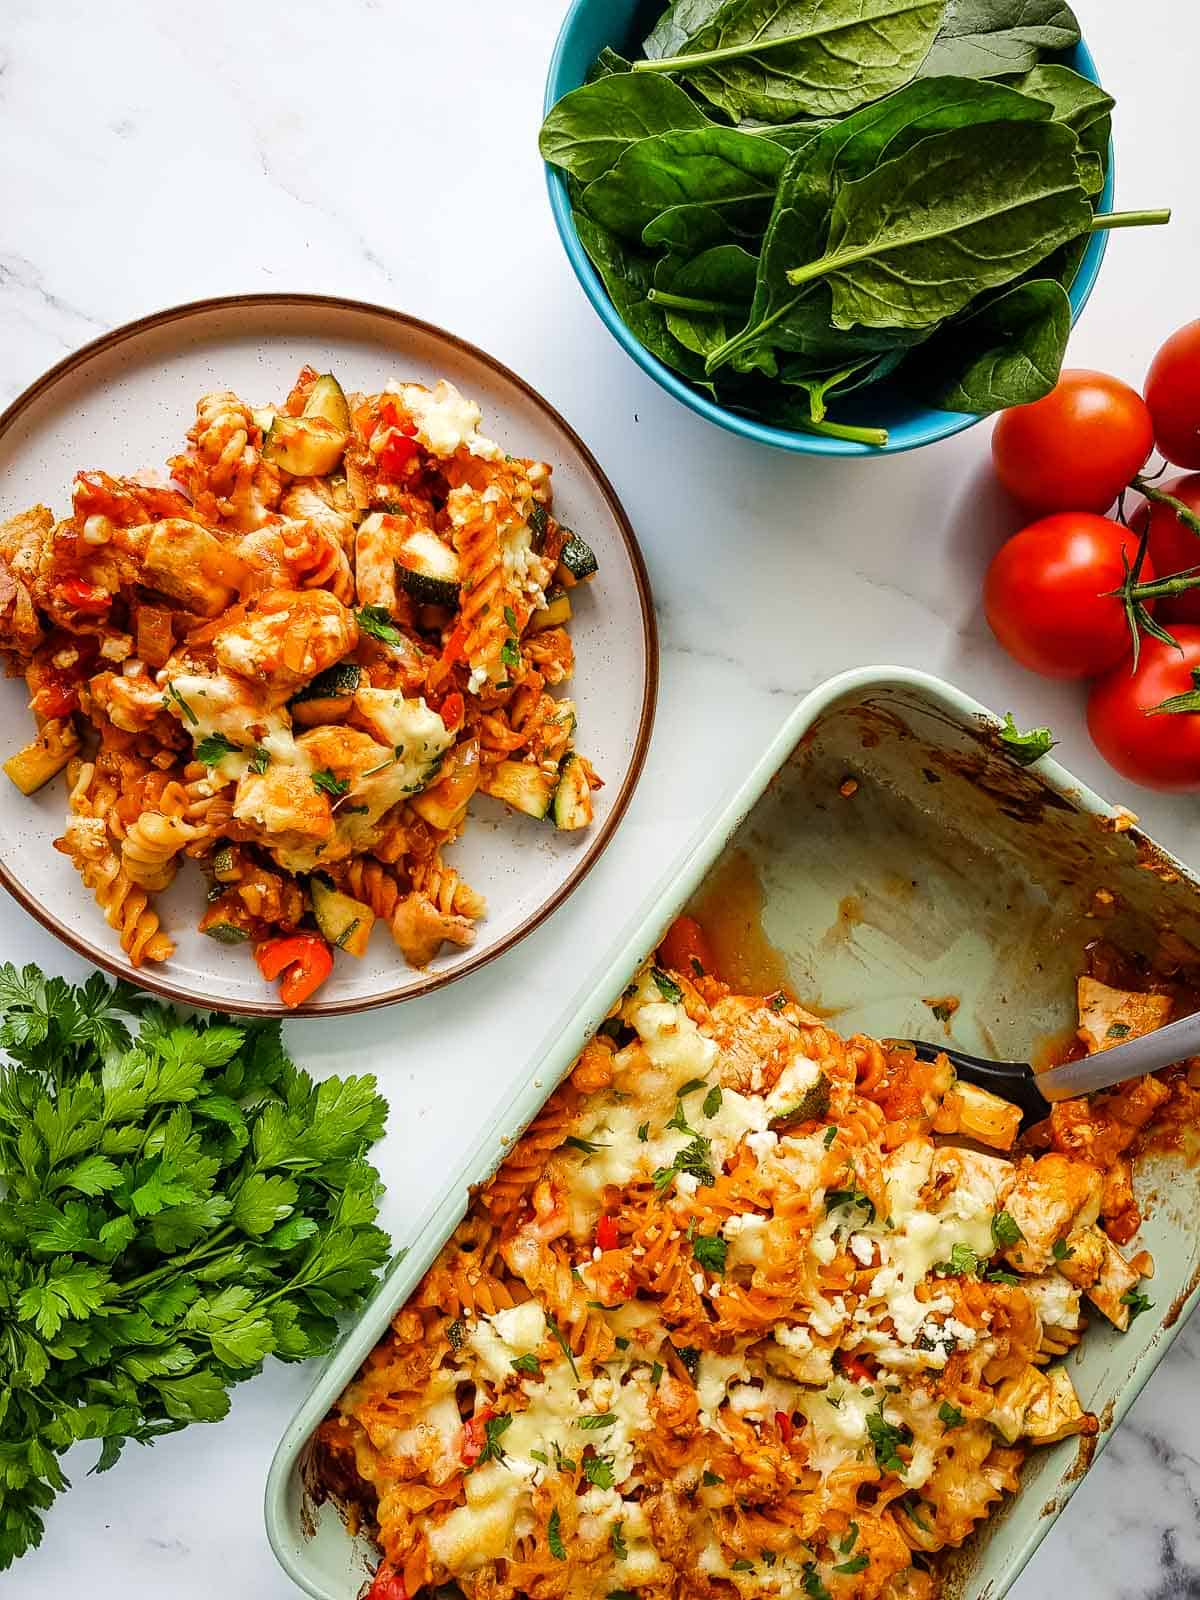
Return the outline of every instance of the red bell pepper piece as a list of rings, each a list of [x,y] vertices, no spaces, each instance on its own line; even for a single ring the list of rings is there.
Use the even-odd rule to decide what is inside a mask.
[[[484,1451],[486,1440],[485,1424],[497,1414],[492,1408],[484,1407],[472,1418],[464,1422],[460,1447],[460,1454],[463,1465],[469,1468],[474,1466]]]
[[[64,578],[59,586],[59,592],[64,601],[73,609],[91,615],[103,615],[108,611],[112,603],[112,595],[104,588],[91,584],[76,576]]]
[[[619,1234],[616,1219],[606,1214],[600,1217],[596,1230],[596,1242],[601,1251],[609,1251],[619,1247]]]
[[[255,948],[255,958],[262,975],[268,982],[280,978],[279,996],[284,1005],[292,1009],[310,998],[333,971],[333,955],[327,942],[315,934],[305,933],[263,941]]]
[[[791,1415],[783,1411],[775,1411],[775,1421],[785,1445],[791,1445],[794,1433],[794,1426]]]

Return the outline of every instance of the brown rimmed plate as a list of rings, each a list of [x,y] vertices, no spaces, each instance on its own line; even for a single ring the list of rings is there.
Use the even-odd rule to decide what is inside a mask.
[[[642,767],[653,721],[658,669],[657,637],[648,580],[632,529],[613,488],[579,436],[545,399],[495,358],[433,325],[377,305],[316,295],[258,294],[197,301],[148,316],[95,340],[53,367],[0,414],[0,519],[41,501],[65,515],[73,473],[97,467],[119,474],[158,469],[182,446],[199,395],[229,386],[255,404],[282,397],[305,362],[338,374],[347,389],[376,390],[392,377],[431,383],[444,376],[483,406],[485,431],[514,453],[544,459],[554,466],[555,512],[583,535],[596,552],[600,573],[579,592],[572,629],[578,667],[568,690],[578,706],[578,742],[604,779],[591,830],[569,835],[508,812],[500,803],[478,796],[470,824],[448,858],[489,901],[472,948],[445,951],[425,970],[410,969],[383,930],[377,930],[365,959],[343,957],[307,1014],[334,1016],[423,995],[477,968],[507,950],[559,906],[602,854],[627,806]],[[0,882],[41,923],[83,958],[168,998],[250,1014],[275,1014],[281,1010],[245,948],[226,948],[194,930],[203,902],[203,879],[190,863],[158,904],[177,947],[169,962],[132,969],[86,888],[51,842],[63,829],[67,801],[61,778],[30,799],[0,779]],[[16,678],[0,686],[4,755],[23,746],[33,733],[22,680]]]

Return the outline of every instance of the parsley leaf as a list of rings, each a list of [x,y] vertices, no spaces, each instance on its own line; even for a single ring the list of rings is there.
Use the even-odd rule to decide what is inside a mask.
[[[839,1574],[852,1575],[863,1571],[869,1564],[870,1559],[868,1555],[862,1554],[843,1563],[834,1566],[833,1571]]]
[[[665,972],[654,966],[651,970],[651,976],[663,999],[671,1003],[681,1003],[683,999],[683,992],[679,985]]]
[[[882,1401],[878,1410],[867,1415],[866,1420],[867,1431],[878,1465],[886,1472],[902,1475],[906,1472],[906,1464],[898,1453],[899,1446],[911,1443],[911,1435],[907,1427],[892,1424],[885,1419]]]
[[[1012,1248],[1024,1238],[1022,1231],[1012,1215],[1004,1209],[994,1214],[991,1221],[991,1233],[997,1249]]]
[[[360,632],[381,642],[393,646],[400,646],[405,642],[404,637],[394,625],[389,612],[383,606],[364,606],[355,613]]]
[[[540,1362],[536,1356],[531,1353],[526,1353],[511,1359],[512,1368],[521,1373],[539,1376],[541,1372]]]
[[[547,1534],[548,1544],[551,1555],[559,1561],[566,1561],[567,1557],[561,1536],[559,1511],[556,1507],[551,1513],[548,1521]]]
[[[692,1240],[692,1251],[694,1259],[706,1270],[718,1274],[723,1274],[726,1268],[727,1242],[719,1235],[708,1236],[698,1235]]]
[[[1052,1248],[1052,1255],[1054,1260],[1059,1261],[1070,1259],[1075,1253],[1074,1249],[1068,1245],[1065,1237],[1060,1237],[1054,1241]]]
[[[546,1317],[547,1327],[567,1360],[574,1378],[579,1382],[579,1374],[574,1355],[556,1319],[551,1313],[547,1312]]]
[[[954,1429],[963,1425],[964,1417],[962,1412],[947,1401],[943,1401],[939,1407],[938,1416],[940,1421],[949,1429]]]
[[[720,1085],[714,1085],[707,1093],[702,1104],[702,1112],[705,1117],[711,1119],[719,1113],[723,1102],[723,1093]]]
[[[502,1436],[512,1424],[513,1418],[512,1414],[501,1414],[489,1417],[484,1422],[484,1442],[480,1454],[468,1469],[468,1475],[486,1462],[491,1461],[504,1462],[506,1454],[500,1442]]]
[[[1019,730],[1011,712],[1006,712],[1003,726],[999,731],[998,737],[1011,758],[1022,766],[1029,766],[1047,754],[1057,743],[1048,727],[1038,727],[1025,732]]]
[[[586,1155],[594,1155],[607,1146],[603,1143],[591,1141],[574,1136],[567,1136],[563,1141],[564,1145],[577,1150]]]
[[[1142,1313],[1152,1308],[1153,1304],[1146,1295],[1135,1289],[1127,1290],[1120,1298],[1120,1303],[1130,1308],[1130,1325]]]
[[[315,789],[335,798],[342,796],[350,789],[349,781],[337,778],[330,768],[316,770],[311,773],[311,780]]]
[[[584,1475],[588,1482],[602,1489],[611,1489],[615,1482],[613,1457],[596,1453],[585,1457],[583,1461]]]
[[[686,1346],[682,1347],[674,1346],[675,1351],[693,1383],[696,1381],[700,1356],[699,1348]]]
[[[510,630],[515,634],[517,630],[517,623],[515,613],[511,606],[507,605],[503,609],[503,613],[504,619]]]
[[[270,754],[265,747],[260,745],[254,747],[251,753],[249,764],[250,771],[258,776],[265,773],[270,764],[271,759]]]
[[[823,1139],[824,1148],[829,1149],[832,1145],[837,1135],[838,1129],[836,1125],[830,1125],[826,1130]]]
[[[874,1221],[876,1213],[875,1205],[866,1194],[856,1188],[828,1190],[825,1196],[826,1211],[830,1212],[843,1207],[853,1207],[867,1211],[867,1224]]]
[[[623,1520],[618,1520],[613,1523],[610,1532],[610,1546],[615,1559],[624,1561],[628,1556],[628,1548],[623,1533]]]
[[[639,1124],[637,1131],[637,1136],[640,1142],[647,1142],[649,1137],[649,1121]]]
[[[838,1552],[843,1555],[849,1555],[853,1549],[859,1537],[860,1529],[856,1521],[850,1521],[846,1534],[838,1545]]]
[[[809,1563],[804,1569],[803,1587],[810,1600],[832,1600],[829,1591],[821,1579],[815,1563]]]
[[[730,1570],[734,1572],[751,1572],[755,1569],[752,1562],[745,1558],[736,1558],[730,1565]]]
[[[985,1275],[986,1281],[1012,1286],[1017,1285],[1020,1280],[1017,1274],[1001,1269],[991,1269]]]
[[[199,719],[196,713],[189,703],[185,700],[172,681],[168,681],[164,687],[164,695],[176,704],[182,714],[181,720],[185,718],[194,726],[199,725]]]
[[[1120,1023],[1113,1023],[1108,1028],[1105,1035],[1105,1039],[1121,1039],[1126,1037],[1130,1031],[1129,1025]]]
[[[957,1243],[952,1247],[949,1260],[937,1263],[933,1270],[942,1276],[969,1276],[978,1274],[981,1260],[973,1249],[963,1243]]]
[[[723,1477],[706,1469],[702,1475],[702,1484],[706,1487],[718,1486],[724,1483]]]
[[[504,666],[512,671],[520,667],[520,657],[518,641],[515,636],[509,636],[505,641],[501,649],[499,659]]]
[[[215,766],[227,755],[240,753],[242,749],[220,733],[211,733],[196,743],[194,752],[196,760],[208,766]]]
[[[584,1430],[595,1431],[613,1426],[617,1419],[613,1412],[589,1414],[576,1419],[576,1426]]]

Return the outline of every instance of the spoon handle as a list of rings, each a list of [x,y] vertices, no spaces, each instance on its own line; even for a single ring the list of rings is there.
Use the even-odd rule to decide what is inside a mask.
[[[1051,1068],[1037,1075],[1037,1089],[1051,1102],[1093,1093],[1131,1078],[1156,1071],[1200,1053],[1200,1012],[1178,1020],[1152,1032],[1082,1059]]]

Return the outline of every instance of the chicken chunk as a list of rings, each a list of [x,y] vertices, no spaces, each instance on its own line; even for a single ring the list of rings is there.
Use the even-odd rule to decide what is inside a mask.
[[[1129,1039],[1142,1036],[1163,1026],[1170,1018],[1172,1003],[1167,995],[1138,993],[1115,988],[1085,976],[1077,981],[1078,1034],[1090,1054],[1109,1049]]]
[[[1073,1161],[1057,1153],[1049,1153],[1019,1170],[1005,1206],[1024,1236],[1006,1251],[1007,1259],[1020,1272],[1038,1272],[1052,1264],[1054,1246],[1075,1228],[1094,1224],[1099,1214],[1103,1181],[1096,1169],[1082,1162]]]
[[[1066,1238],[1067,1254],[1058,1262],[1059,1271],[1074,1285],[1082,1289],[1087,1297],[1115,1327],[1122,1331],[1129,1327],[1131,1309],[1127,1297],[1136,1289],[1140,1276],[1101,1229],[1093,1225],[1075,1228]]]
[[[246,616],[215,632],[212,645],[218,661],[229,671],[260,685],[270,703],[278,705],[296,693],[303,685],[351,652],[358,642],[358,628],[353,614],[333,595],[321,590],[280,590],[265,593]]]

